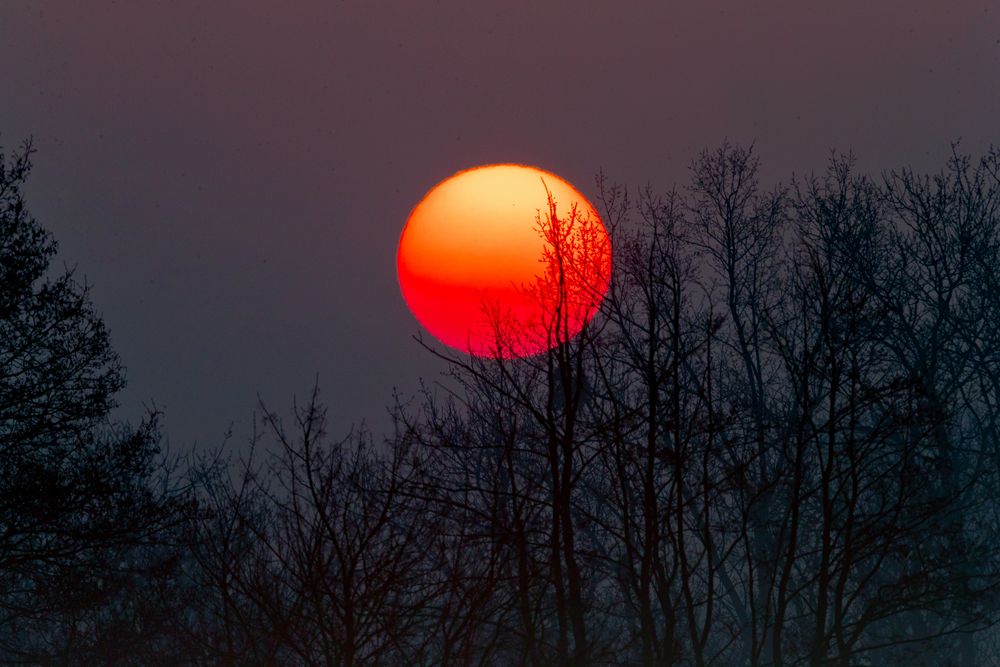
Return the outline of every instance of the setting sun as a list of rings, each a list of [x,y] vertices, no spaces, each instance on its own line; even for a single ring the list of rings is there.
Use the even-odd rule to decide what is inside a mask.
[[[611,253],[609,237],[594,208],[579,191],[558,176],[533,167],[507,164],[478,167],[456,174],[434,187],[414,208],[401,235],[396,264],[401,290],[411,311],[429,332],[446,345],[478,356],[505,357],[534,355],[577,335],[599,306],[611,278]]]

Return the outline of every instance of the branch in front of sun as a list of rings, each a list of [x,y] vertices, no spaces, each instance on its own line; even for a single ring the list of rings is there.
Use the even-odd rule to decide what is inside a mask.
[[[566,343],[575,338],[597,312],[610,284],[611,245],[600,219],[584,214],[575,202],[566,214],[559,215],[557,201],[548,193],[547,210],[536,214],[535,230],[544,243],[538,261],[542,268],[532,283],[516,285],[517,291],[541,307],[531,311],[539,316],[522,317],[498,301],[484,297],[481,306],[485,331],[492,335],[489,345],[492,355],[499,358],[514,358],[531,356]]]

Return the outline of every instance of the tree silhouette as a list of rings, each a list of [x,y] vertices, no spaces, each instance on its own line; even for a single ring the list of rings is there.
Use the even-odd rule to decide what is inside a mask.
[[[321,665],[416,664],[437,638],[428,628],[447,631],[433,607],[449,595],[445,590],[450,560],[464,555],[438,549],[425,506],[409,489],[417,473],[401,445],[390,458],[376,457],[368,436],[362,432],[332,443],[326,436],[326,414],[315,387],[306,403],[294,407],[292,425],[260,405],[265,430],[253,438],[254,450],[262,449],[261,459],[247,458],[234,484],[225,468],[203,467],[199,502],[204,511],[192,537],[192,551],[197,564],[197,588],[200,593],[192,634],[200,638],[199,654],[225,664],[290,664]],[[268,450],[265,436],[274,441]]]
[[[690,185],[661,194],[598,182],[603,220],[612,234],[615,272],[598,314],[574,337],[567,324],[592,307],[603,249],[593,247],[593,222],[549,204],[535,222],[547,245],[538,284],[523,287],[547,306],[529,335],[548,344],[544,353],[517,356],[525,325],[495,312],[495,359],[433,351],[450,363],[447,378],[393,409],[395,429],[380,443],[363,434],[331,440],[317,391],[294,411],[290,427],[261,406],[268,439],[254,436],[255,455],[235,471],[213,459],[197,476],[200,513],[191,524],[186,570],[194,594],[182,614],[192,643],[186,659],[212,664],[413,665],[838,667],[991,664],[1000,614],[1000,338],[1000,154],[993,150],[976,163],[957,153],[937,176],[888,171],[880,180],[857,173],[852,157],[833,155],[826,171],[769,190],[761,186],[754,149],[725,144],[693,161]]]
[[[108,631],[126,638],[127,627],[115,624],[109,607],[130,577],[125,572],[137,547],[166,525],[176,509],[161,486],[155,414],[134,429],[108,421],[115,395],[124,385],[123,368],[110,346],[107,331],[90,303],[87,287],[76,280],[71,271],[53,272],[50,265],[57,244],[36,222],[25,206],[21,189],[31,169],[32,144],[8,157],[0,151],[0,655],[3,662],[47,659],[67,663],[86,662],[88,653],[106,642]]]

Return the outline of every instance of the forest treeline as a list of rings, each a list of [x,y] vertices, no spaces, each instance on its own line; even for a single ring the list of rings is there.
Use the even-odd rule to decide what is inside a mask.
[[[598,177],[596,204],[613,240],[614,279],[596,317],[571,341],[559,334],[581,295],[568,289],[554,300],[539,332],[556,343],[550,352],[526,358],[472,358],[427,346],[448,361],[449,376],[393,406],[393,430],[384,437],[327,423],[318,388],[283,416],[262,405],[250,444],[171,461],[158,449],[157,414],[135,428],[113,422],[109,415],[125,377],[83,283],[48,269],[56,245],[28,213],[20,190],[30,168],[30,145],[0,163],[0,663],[49,665],[386,665],[834,667],[882,666],[975,667],[1000,664],[1000,359],[1000,150],[974,160],[957,150],[935,175],[900,169],[872,177],[858,172],[851,157],[834,155],[825,171],[768,188],[759,182],[759,160],[751,148],[725,144],[694,159],[688,184],[667,192],[619,187]],[[562,241],[546,259],[555,285],[579,285],[587,237],[572,236],[577,219],[550,208],[539,212],[539,233]],[[497,345],[515,344],[501,316],[496,320]]]

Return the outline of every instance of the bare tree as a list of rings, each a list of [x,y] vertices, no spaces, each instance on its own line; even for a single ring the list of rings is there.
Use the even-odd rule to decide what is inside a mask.
[[[220,634],[211,647],[227,660],[241,662],[249,656],[263,664],[344,665],[391,664],[405,656],[419,655],[430,638],[423,635],[423,610],[435,589],[428,577],[423,541],[428,525],[425,517],[401,492],[411,472],[403,450],[396,449],[388,459],[378,456],[364,433],[331,443],[327,442],[325,412],[315,389],[305,405],[294,409],[294,426],[289,430],[278,416],[263,409],[263,421],[276,444],[261,464],[249,459],[235,484],[219,478],[206,491],[206,517],[199,529],[196,549]]]
[[[432,350],[450,363],[451,375],[414,402],[396,401],[395,432],[377,447],[363,434],[329,443],[317,395],[296,412],[292,429],[264,411],[274,450],[245,464],[233,480],[222,468],[205,477],[191,571],[210,593],[192,615],[211,630],[193,634],[206,661],[301,664],[754,666],[969,665],[982,664],[988,628],[1000,618],[998,540],[999,288],[1000,158],[992,152],[976,165],[958,154],[936,178],[896,171],[879,180],[857,174],[852,158],[834,155],[826,172],[767,190],[758,183],[759,162],[753,150],[726,144],[694,161],[690,187],[657,195],[649,187],[634,194],[599,179],[603,217],[614,239],[614,277],[609,287],[599,277],[607,255],[594,221],[549,201],[535,222],[546,245],[543,276],[523,289],[544,305],[542,320],[525,324],[484,303],[496,331],[496,358],[474,358]],[[605,289],[608,295],[589,325],[571,335]]]

